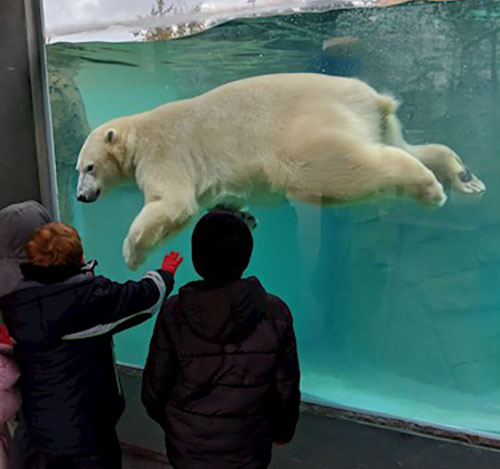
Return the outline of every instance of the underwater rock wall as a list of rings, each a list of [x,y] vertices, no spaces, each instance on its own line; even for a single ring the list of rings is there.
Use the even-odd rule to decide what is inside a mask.
[[[319,300],[331,292],[332,305],[324,304],[332,339],[342,345],[354,360],[402,376],[475,394],[495,391],[500,380],[500,342],[494,326],[500,313],[500,214],[497,205],[500,195],[498,184],[487,179],[499,169],[494,149],[500,148],[499,118],[500,100],[498,81],[500,50],[497,46],[498,16],[492,8],[479,19],[470,1],[447,8],[431,4],[419,6],[418,18],[401,8],[341,12],[336,20],[335,35],[324,41],[324,62],[330,74],[340,57],[359,58],[356,74],[380,90],[386,90],[403,101],[399,112],[408,142],[417,144],[436,140],[454,148],[486,182],[489,190],[481,200],[468,199],[452,194],[447,205],[437,212],[420,211],[404,203],[357,207],[343,213],[323,212],[322,244],[317,272],[325,271],[327,259],[342,263],[336,269],[343,274],[327,278],[316,277],[313,288]],[[342,239],[347,252],[340,252],[331,241]]]
[[[79,152],[91,128],[87,120],[85,108],[81,94],[74,80],[77,70],[72,67],[60,67],[56,68],[50,67],[49,72],[49,88],[52,119],[54,131],[54,146],[57,157],[56,162],[60,214],[63,221],[70,224],[74,223],[74,206],[77,202],[75,190],[77,178],[76,163]]]

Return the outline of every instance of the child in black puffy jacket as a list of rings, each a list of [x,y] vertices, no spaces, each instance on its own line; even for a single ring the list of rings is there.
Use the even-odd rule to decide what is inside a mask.
[[[195,228],[192,239],[193,265],[204,280],[190,283],[180,289],[179,295],[169,298],[158,316],[143,377],[142,399],[149,415],[164,428],[168,458],[176,469],[266,469],[271,459],[272,442],[286,444],[293,438],[299,413],[299,367],[291,313],[283,301],[267,292],[256,277],[242,278],[251,256],[253,245],[250,229],[240,216],[229,211],[215,210],[203,217]]]
[[[115,427],[124,409],[124,401],[115,365],[112,334],[140,323],[155,314],[173,287],[173,276],[182,259],[175,253],[166,256],[161,269],[148,273],[138,282],[117,283],[101,276],[94,276],[92,266],[84,265],[81,241],[75,229],[61,223],[49,223],[37,229],[26,245],[27,262],[21,265],[23,279],[13,292],[0,298],[0,308],[9,331],[15,342],[14,351],[21,370],[20,388],[23,414],[31,440],[37,451],[37,463],[47,468],[71,468],[120,469],[121,455]],[[13,235],[12,244],[18,239]]]

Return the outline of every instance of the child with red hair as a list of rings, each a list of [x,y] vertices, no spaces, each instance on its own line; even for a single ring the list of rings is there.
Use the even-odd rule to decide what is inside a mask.
[[[173,287],[175,271],[182,261],[177,252],[166,255],[161,269],[147,273],[140,282],[131,281],[121,284],[93,274],[94,263],[85,265],[80,237],[73,227],[59,223],[50,223],[37,228],[25,246],[27,262],[21,265],[23,279],[14,292],[0,298],[0,307],[6,324],[15,342],[14,349],[22,374],[20,385],[23,412],[31,438],[38,451],[38,457],[47,468],[72,468],[119,469],[121,465],[121,454],[115,427],[124,409],[124,401],[114,359],[112,334],[143,322],[157,312]]]

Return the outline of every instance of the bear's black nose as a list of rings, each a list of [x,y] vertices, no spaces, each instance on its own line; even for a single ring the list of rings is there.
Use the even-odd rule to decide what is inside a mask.
[[[77,200],[80,202],[87,202],[87,197],[85,195],[81,194],[80,194],[77,196]]]

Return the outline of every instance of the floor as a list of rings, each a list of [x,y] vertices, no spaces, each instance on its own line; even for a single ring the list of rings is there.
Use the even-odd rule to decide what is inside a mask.
[[[362,424],[353,421],[319,416],[302,412],[296,436],[292,444],[274,451],[273,461],[269,469],[449,469],[491,469],[500,467],[500,452],[493,450],[468,446],[453,442],[403,433],[398,431]],[[121,440],[127,445],[138,446],[159,454],[164,453],[163,438],[159,428],[148,419],[140,403],[140,377],[124,374],[122,378],[127,398],[127,410],[119,426]],[[143,459],[127,452],[124,457],[124,469],[145,469],[168,468],[166,464]]]
[[[123,465],[122,469],[167,469],[171,467],[171,466],[165,463],[148,460],[136,455],[129,453],[124,453],[123,458]]]

